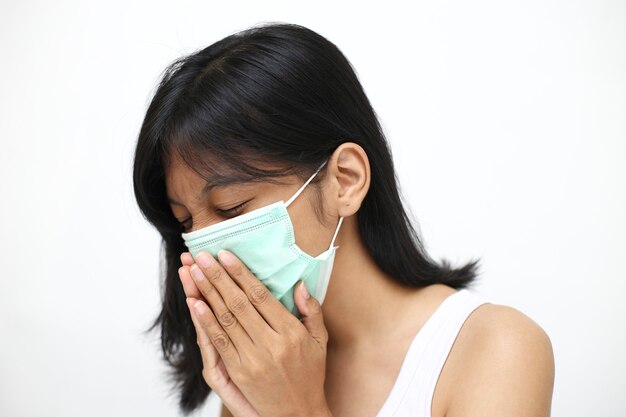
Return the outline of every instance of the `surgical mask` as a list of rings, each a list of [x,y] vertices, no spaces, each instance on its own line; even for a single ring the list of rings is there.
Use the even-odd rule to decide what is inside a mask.
[[[294,301],[294,290],[298,280],[302,279],[311,295],[321,304],[324,302],[332,270],[336,248],[334,242],[344,217],[340,217],[328,249],[316,257],[311,256],[298,247],[295,241],[294,228],[288,213],[287,208],[299,195],[326,163],[325,161],[315,172],[287,202],[279,201],[207,227],[181,235],[194,258],[201,251],[206,251],[216,257],[219,250],[224,249],[234,253],[248,268],[289,311],[297,317],[302,318]]]

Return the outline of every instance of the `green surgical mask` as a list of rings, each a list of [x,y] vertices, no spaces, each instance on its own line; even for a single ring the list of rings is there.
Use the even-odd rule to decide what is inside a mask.
[[[199,251],[206,251],[216,257],[219,250],[224,249],[233,252],[248,268],[291,313],[300,318],[301,316],[294,302],[294,290],[298,280],[302,279],[310,293],[321,305],[324,301],[332,270],[336,247],[333,245],[343,219],[341,216],[328,249],[318,256],[314,257],[301,250],[295,242],[294,229],[288,213],[287,208],[304,189],[326,163],[325,161],[304,184],[287,202],[279,201],[238,216],[192,232],[181,235],[195,260]]]

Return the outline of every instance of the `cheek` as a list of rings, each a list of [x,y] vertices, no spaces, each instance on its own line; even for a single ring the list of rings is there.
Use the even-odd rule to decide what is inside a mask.
[[[328,249],[332,235],[317,218],[312,206],[307,204],[304,208],[301,205],[291,208],[296,205],[294,204],[290,205],[288,210],[294,229],[296,244],[306,253],[314,257],[319,255]]]

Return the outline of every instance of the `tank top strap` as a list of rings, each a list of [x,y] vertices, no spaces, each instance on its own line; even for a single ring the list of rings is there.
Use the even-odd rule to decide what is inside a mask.
[[[462,326],[471,313],[479,306],[489,302],[484,296],[474,290],[464,288],[445,298],[420,329],[412,341],[402,364],[399,374],[389,395],[376,417],[432,417],[430,413],[433,395],[437,381],[451,349]]]

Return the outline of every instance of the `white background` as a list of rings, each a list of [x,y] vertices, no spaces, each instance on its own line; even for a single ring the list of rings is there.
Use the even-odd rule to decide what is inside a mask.
[[[620,1],[520,0],[413,2],[409,5],[327,2],[219,2],[39,1],[4,1],[0,7],[0,387],[0,416],[179,416],[160,356],[157,336],[140,336],[159,309],[159,236],[140,215],[131,191],[132,154],[142,118],[163,68],[178,56],[204,47],[229,34],[263,21],[299,22],[335,42],[354,65],[391,142],[402,188],[432,254],[459,263],[474,257],[482,258],[482,274],[477,289],[496,303],[514,306],[540,324],[551,337],[557,361],[553,416],[626,416],[626,308],[623,299],[626,289],[626,4]],[[212,416],[218,403],[211,401],[200,415]]]

